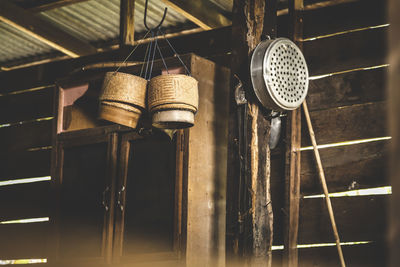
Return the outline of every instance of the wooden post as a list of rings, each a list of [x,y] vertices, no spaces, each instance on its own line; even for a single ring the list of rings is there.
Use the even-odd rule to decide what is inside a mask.
[[[398,13],[400,9],[400,2],[397,0],[390,0],[388,9],[390,25],[389,32],[389,68],[388,85],[389,119],[390,134],[392,137],[390,151],[391,158],[390,165],[391,184],[393,188],[393,194],[390,201],[390,224],[388,237],[390,252],[390,257],[389,266],[393,267],[398,266],[400,259],[400,230],[400,212],[397,204],[400,203],[400,181],[399,177],[400,171],[400,123],[399,119],[400,109],[400,93],[399,89],[400,83],[400,38],[399,34],[400,28],[400,17]]]
[[[121,46],[130,45],[134,45],[135,40],[134,37],[134,16],[135,4],[135,0],[120,0],[120,48]]]
[[[286,149],[285,178],[285,211],[284,244],[283,266],[298,267],[298,255],[297,246],[298,234],[299,214],[300,192],[300,165],[301,155],[300,151],[301,141],[301,107],[288,113],[286,137],[287,142]],[[303,33],[302,14],[301,13],[304,8],[303,0],[289,0],[289,16],[290,20],[289,35],[298,46],[302,49],[301,41]]]
[[[228,183],[237,185],[237,187],[231,186],[229,194],[237,194],[232,199],[236,202],[240,195],[240,203],[228,210],[229,218],[227,219],[235,222],[233,240],[227,240],[228,252],[231,245],[230,251],[237,256],[236,259],[240,260],[244,259],[249,266],[271,266],[272,260],[271,252],[273,236],[273,221],[272,206],[270,194],[270,153],[268,144],[270,127],[270,122],[266,118],[267,111],[260,105],[252,92],[252,86],[250,80],[249,64],[252,52],[265,34],[272,38],[276,37],[276,0],[235,0],[233,10],[232,43],[232,52],[231,73],[236,78],[232,78],[230,121],[230,159],[228,172]],[[234,102],[234,91],[239,79],[246,93],[248,116],[242,113],[244,122],[247,126],[248,131],[244,134],[248,136],[247,141],[243,146],[247,148],[248,152],[240,156],[234,157],[233,154],[237,154],[239,130],[238,123],[238,108]],[[244,179],[240,179],[238,175],[240,171],[240,157],[244,161],[248,170],[244,175]]]

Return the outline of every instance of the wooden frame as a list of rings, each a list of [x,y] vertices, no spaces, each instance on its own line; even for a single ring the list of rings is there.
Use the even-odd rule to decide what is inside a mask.
[[[114,200],[116,173],[117,156],[118,136],[117,134],[110,131],[105,131],[105,129],[91,129],[61,134],[57,136],[56,145],[56,165],[54,168],[56,176],[54,180],[56,192],[56,200],[57,204],[54,216],[55,219],[53,223],[55,229],[54,248],[54,259],[50,259],[51,263],[53,260],[58,264],[63,264],[68,265],[73,262],[74,265],[87,263],[89,260],[91,264],[95,263],[99,265],[109,263],[111,259],[112,241],[114,221]],[[58,223],[60,219],[60,211],[59,207],[60,199],[59,195],[63,181],[63,172],[64,152],[65,148],[78,147],[78,146],[105,143],[107,144],[107,153],[106,180],[105,199],[108,199],[108,204],[109,210],[104,211],[103,231],[102,235],[101,256],[100,258],[85,258],[77,260],[67,261],[61,261],[59,252],[60,244],[59,226]]]
[[[118,181],[117,187],[118,191],[116,197],[118,202],[122,203],[117,208],[115,214],[115,231],[113,249],[113,262],[124,264],[124,262],[135,263],[146,261],[150,257],[156,261],[162,261],[167,260],[180,261],[184,259],[186,243],[186,228],[187,186],[187,167],[188,145],[188,130],[179,130],[176,134],[176,155],[175,178],[175,189],[174,228],[173,252],[143,254],[132,256],[122,256],[124,233],[125,212],[126,198],[126,190],[128,171],[129,157],[131,149],[130,141],[137,140],[143,137],[136,132],[125,133],[121,136]]]

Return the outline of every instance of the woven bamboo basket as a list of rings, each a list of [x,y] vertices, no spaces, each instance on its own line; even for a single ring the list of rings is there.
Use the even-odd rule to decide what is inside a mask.
[[[107,72],[104,79],[102,91],[100,95],[100,108],[99,117],[103,119],[134,128],[136,128],[139,119],[143,109],[145,108],[146,98],[147,80],[137,76],[129,74],[117,72]]]
[[[154,127],[165,129],[178,129],[190,127],[194,125],[194,116],[198,108],[198,84],[197,80],[189,76],[181,74],[167,74],[152,78],[149,83],[148,100],[148,104],[149,110],[152,115],[152,123]]]

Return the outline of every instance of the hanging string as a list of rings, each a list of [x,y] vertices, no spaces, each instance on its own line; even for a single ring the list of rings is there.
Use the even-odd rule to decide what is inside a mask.
[[[151,76],[153,68],[154,60],[156,52],[156,49],[158,40],[156,37],[154,48],[153,55],[152,59],[151,66],[149,74],[149,76],[148,80],[152,79],[151,78]],[[156,36],[157,38],[157,35]]]
[[[167,72],[168,75],[169,73],[169,71],[163,56],[161,52],[160,46],[157,44],[157,48],[160,55],[160,57],[162,60],[164,66]],[[160,30],[158,28],[157,34],[157,36],[159,32],[160,34]]]
[[[150,62],[151,53],[152,49],[153,42],[154,38],[153,40],[154,35],[153,31],[151,31],[152,35],[152,39],[151,39],[149,51],[147,60],[146,64],[146,68],[144,78],[147,79],[148,69]]]
[[[146,52],[145,50],[145,55],[143,61],[142,67],[141,68],[140,77],[142,77],[143,72],[144,68],[148,53],[150,44],[150,41],[147,45]]]
[[[120,66],[114,71],[114,74],[119,71],[119,70],[123,65],[130,57],[136,50],[139,46],[140,43],[137,43],[136,46],[135,46],[124,60]],[[148,30],[150,31],[147,31],[143,38],[144,40],[147,36],[147,35],[152,31]]]
[[[166,41],[170,47],[181,63],[184,67],[186,71],[186,74],[190,76],[191,76],[191,73],[180,57],[178,53],[176,51],[172,45],[166,37],[164,32],[160,29],[159,30],[163,35]]]

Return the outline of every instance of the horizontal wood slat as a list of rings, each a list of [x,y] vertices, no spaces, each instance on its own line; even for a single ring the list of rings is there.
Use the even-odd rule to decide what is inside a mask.
[[[338,192],[366,188],[385,186],[389,184],[387,173],[388,161],[389,141],[378,141],[374,142],[331,148],[321,149],[320,152],[328,187],[330,192]],[[314,158],[313,150],[301,152],[301,192],[303,195],[322,194],[322,189],[319,180],[317,167]]]
[[[314,37],[341,32],[368,27],[381,25],[389,22],[386,14],[387,4],[387,0],[378,1],[372,0],[359,0],[357,1],[349,1],[345,3],[307,10],[310,7],[305,7],[306,9],[303,13],[303,34],[304,38]],[[287,36],[288,28],[288,15],[286,14],[278,17],[278,33]]]
[[[26,121],[41,118],[47,117],[51,117],[53,113],[53,108],[54,88],[50,87],[42,90],[4,96],[0,96],[0,124],[11,123]]]
[[[377,196],[365,196],[347,197],[331,198],[335,218],[341,242],[360,241],[369,241],[382,240],[385,238],[387,222],[387,207],[389,199],[389,195],[381,195]],[[334,238],[325,201],[323,198],[318,198],[314,199],[302,199],[300,207],[299,229],[298,244],[335,243]]]
[[[350,245],[342,246],[344,256],[347,266],[354,267],[367,267],[386,266],[388,253],[384,243],[380,242],[374,242],[374,243],[355,245]],[[299,258],[299,267],[335,267],[340,266],[340,263],[336,247],[307,248],[302,248],[298,250]]]
[[[370,103],[336,108],[318,111],[310,112],[311,119],[318,144],[328,144],[346,141],[387,136],[388,134],[386,123],[386,114],[387,102],[376,102],[374,103]],[[307,126],[305,124],[302,128],[302,147],[311,146],[311,143]]]
[[[307,97],[307,103],[310,111],[312,111],[349,105],[380,101],[385,100],[386,76],[389,68],[379,68],[377,69],[358,71],[335,75],[316,80],[309,81],[309,89]]]
[[[40,151],[27,151],[16,153],[11,153],[3,155],[0,155],[0,181],[22,178],[37,177],[47,176],[50,175],[51,157],[51,150],[42,150]]]
[[[0,247],[0,260],[15,259],[36,259],[47,258],[48,254],[46,253],[47,241],[49,229],[49,223],[32,223],[28,224],[20,224],[0,225],[0,234],[1,238]]]
[[[378,1],[372,0],[360,0],[352,2],[308,11],[306,11],[303,17],[304,33],[305,38],[318,36],[340,32],[362,28],[388,23],[388,19],[386,14],[387,4],[387,0],[382,0]]]
[[[5,186],[0,186],[0,221],[5,221],[19,219],[43,217],[49,217],[50,193],[50,181],[43,181],[32,183],[11,185]]]
[[[331,73],[346,70],[364,67],[379,65],[386,63],[386,45],[387,27],[383,28],[372,29],[344,34],[312,41],[303,42],[303,50],[309,69],[310,75],[318,75]]]
[[[44,120],[46,121],[31,122],[23,124],[0,128],[0,148],[1,146],[0,156],[14,152],[23,152],[28,149],[32,148],[50,146],[52,142],[51,140],[52,132],[52,124],[53,120]]]

